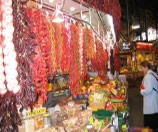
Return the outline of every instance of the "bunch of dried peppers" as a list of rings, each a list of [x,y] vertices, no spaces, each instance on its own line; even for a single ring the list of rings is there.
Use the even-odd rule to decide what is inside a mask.
[[[98,40],[96,40],[96,56],[93,60],[92,58],[92,65],[95,70],[98,71],[99,75],[102,77],[104,77],[105,73],[105,72],[107,69],[108,55],[108,53],[106,49],[104,49],[102,43]]]
[[[35,35],[36,33],[35,39],[37,43],[37,44],[33,49],[35,53],[32,57],[33,61],[32,65],[31,66],[32,70],[33,78],[36,88],[38,94],[42,97],[43,101],[46,101],[46,90],[48,86],[48,77],[51,76],[52,76],[52,71],[51,54],[51,40],[49,36],[49,24],[47,20],[46,22],[46,17],[38,10],[34,10],[30,8],[28,8],[27,13],[27,15],[32,23],[30,26],[31,26],[31,30]]]
[[[74,24],[72,24],[70,25],[71,35],[70,48],[70,52],[71,56],[70,57],[70,68],[71,70],[69,71],[70,79],[70,86],[71,92],[74,96],[75,95],[80,91],[79,87],[80,83],[81,72],[80,69],[81,71],[80,64],[80,59],[79,44],[79,27]]]

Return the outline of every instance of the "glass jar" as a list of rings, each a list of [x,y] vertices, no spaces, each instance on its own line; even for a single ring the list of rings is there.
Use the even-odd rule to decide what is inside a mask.
[[[47,128],[51,126],[51,122],[50,115],[51,114],[47,113],[43,115],[44,119],[44,128]]]

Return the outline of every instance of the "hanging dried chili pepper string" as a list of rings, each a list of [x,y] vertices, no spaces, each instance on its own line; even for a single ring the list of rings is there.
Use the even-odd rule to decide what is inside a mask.
[[[2,97],[4,98],[0,98],[0,128],[1,132],[18,132],[18,125],[21,125],[21,119],[18,113],[17,106],[16,108],[17,102],[17,98],[12,92],[8,92]]]
[[[29,9],[27,13],[28,16],[32,21],[33,22],[31,26],[32,32],[36,34],[35,38],[37,42],[37,44],[33,49],[35,53],[36,54],[32,56],[33,62],[31,66],[33,75],[33,79],[35,84],[36,90],[38,93],[41,98],[42,96],[43,101],[46,101],[47,98],[46,95],[47,92],[46,91],[48,83],[47,76],[48,78],[48,71],[49,71],[45,61],[46,61],[46,55],[48,55],[44,52],[48,51],[45,49],[48,47],[44,45],[49,43],[45,43],[46,41],[45,42],[46,37],[44,37],[44,31],[42,29],[41,25],[43,24],[41,19],[42,19],[41,13],[37,10],[35,10]],[[51,60],[47,60],[48,61],[50,61]]]
[[[62,58],[62,62],[61,66],[62,72],[68,73],[69,72],[70,64],[70,49],[68,41],[68,31],[64,25],[62,27],[63,41],[63,47],[62,51],[63,49]]]
[[[56,61],[58,73],[61,73],[61,69],[62,59],[62,55],[63,49],[62,51],[63,43],[62,28],[62,24],[58,24],[54,23],[53,25],[55,33],[54,32],[55,38],[54,36],[55,40],[55,44],[56,56]]]
[[[82,78],[85,79],[88,72],[87,58],[87,51],[88,46],[87,42],[88,44],[87,35],[87,29],[83,27],[83,71]]]
[[[43,24],[42,23],[43,27],[43,31],[45,28],[45,33],[44,37],[45,41],[43,44],[43,48],[44,47],[46,51],[45,52],[45,59],[48,70],[48,75],[46,76],[50,77],[48,76],[52,76],[52,69],[51,54],[51,38],[49,32],[49,23],[44,15],[43,18],[45,20]]]
[[[79,49],[79,35],[78,30],[79,30],[77,26],[73,24],[70,26],[71,34],[70,49],[70,55],[71,53],[70,62],[70,70],[71,68],[70,73],[70,89],[73,95],[77,95],[80,89],[79,88],[81,74],[80,71],[80,64]],[[73,33],[73,38],[72,36]]]
[[[79,27],[80,29],[79,25],[81,25],[77,23],[76,30],[76,35],[75,33],[76,39],[76,56],[75,54],[76,59],[76,63],[77,69],[76,74],[77,78],[76,82],[77,80],[77,86],[76,84],[77,88],[77,91],[79,94],[81,89],[80,88],[81,83],[80,85],[81,77],[81,61],[80,56],[81,58],[80,53],[80,43],[79,45],[80,41],[80,32],[77,31],[80,31]]]
[[[83,43],[84,51],[84,55],[86,58],[87,59],[88,58],[87,53],[88,55],[88,32],[87,28],[84,28],[83,31]]]
[[[58,43],[58,38],[59,34],[58,36],[59,32],[59,25],[55,23],[53,23],[54,32],[55,46],[56,60],[56,64],[57,68],[56,66],[57,70],[56,68],[57,72],[59,72],[60,68],[59,55],[59,51],[60,53],[59,48],[59,44],[61,43]]]
[[[41,38],[39,38],[40,50],[41,48],[42,55],[45,62],[46,63],[47,77],[50,76],[52,76],[52,71],[51,66],[52,68],[51,64],[52,66],[51,61],[51,57],[50,59],[51,55],[51,43],[50,39],[49,32],[48,22],[46,18],[43,14],[39,12],[40,14],[40,30],[39,34]]]
[[[55,45],[55,37],[54,39],[55,35],[55,32],[52,24],[50,21],[49,26],[49,30],[50,28],[49,32],[51,41],[51,55],[52,69],[53,75],[56,73],[57,69],[56,62],[56,58]]]
[[[97,72],[98,70],[99,76],[102,76],[100,77],[104,78],[105,72],[105,71],[107,68],[108,54],[107,50],[105,49],[103,49],[103,47],[102,43],[98,40],[96,40],[96,58],[92,59],[92,63],[93,67]]]
[[[95,57],[95,44],[94,37],[93,33],[91,29],[87,29],[87,31],[88,35],[87,33],[88,41],[88,45],[87,49],[88,47],[87,52],[87,59],[91,60],[92,59]]]
[[[79,47],[80,61],[80,67],[81,75],[83,75],[83,28],[81,24],[80,23],[78,24],[79,30]]]
[[[30,66],[32,62],[32,56],[35,54],[33,50],[33,47],[37,45],[37,44],[34,39],[34,35],[31,31],[30,26],[31,21],[30,20],[26,15],[27,9],[23,7],[23,6],[18,0],[14,0],[16,1],[13,1],[13,24],[15,28],[16,26],[13,37],[13,41],[17,55],[18,69],[17,67],[18,75],[18,81],[21,88],[21,89],[17,96],[16,97],[19,104],[26,108],[30,106],[36,101],[37,93],[35,88],[32,74],[32,70]]]
[[[7,5],[13,6],[13,25],[17,28],[14,29],[13,40],[14,45],[16,53],[16,58],[18,62],[18,69],[17,67],[18,75],[18,81],[21,88],[18,94],[14,95],[13,92],[9,92],[9,91],[1,98],[0,99],[0,123],[1,131],[4,132],[17,132],[18,130],[18,125],[22,124],[21,123],[21,120],[18,114],[17,108],[17,104],[21,104],[23,107],[27,107],[32,105],[36,99],[36,93],[35,88],[33,82],[30,65],[32,60],[31,60],[33,53],[32,47],[36,45],[35,41],[33,39],[33,35],[30,31],[29,25],[28,21],[29,21],[28,17],[26,15],[26,9],[23,8],[22,5],[18,4],[19,1],[15,0],[13,1],[9,0],[7,1],[2,1],[7,3],[4,4]],[[13,89],[14,90],[13,88],[9,88],[9,84],[11,84],[12,83],[7,83],[9,90]],[[3,50],[3,51],[4,56],[7,52],[7,50]],[[7,48],[6,44],[4,48]],[[6,71],[6,75],[7,73],[7,69],[5,69]],[[12,20],[10,16],[10,20]],[[13,84],[11,85],[17,86]],[[11,47],[9,50],[12,49]],[[9,8],[10,12],[12,9],[10,10]]]

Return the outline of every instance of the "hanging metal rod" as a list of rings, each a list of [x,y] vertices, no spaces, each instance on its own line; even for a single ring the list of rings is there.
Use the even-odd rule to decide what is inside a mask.
[[[106,30],[104,21],[103,21],[102,17],[98,11],[96,9],[96,12],[100,20],[102,25],[103,25],[104,30]],[[83,2],[79,2],[78,0],[72,0],[75,2],[79,4],[81,4],[86,7],[89,8],[90,8],[90,6],[90,5],[82,1]],[[94,7],[92,6],[91,6],[92,9]]]
[[[97,10],[96,12],[105,30],[105,24],[103,19],[101,15]]]
[[[91,28],[99,39],[103,44],[104,42],[102,38],[94,28],[90,23],[86,21],[71,15],[67,12],[62,10],[61,10],[63,13],[65,15],[76,20],[84,23],[90,26]],[[54,9],[56,8],[47,4],[43,3],[42,8],[52,11],[56,10]],[[40,4],[40,2],[36,0],[32,0],[30,1],[36,2]]]

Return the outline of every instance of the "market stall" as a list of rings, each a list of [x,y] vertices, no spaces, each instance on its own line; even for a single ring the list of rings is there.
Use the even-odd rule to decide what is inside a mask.
[[[119,53],[119,49],[116,42],[116,38],[120,36],[114,33],[119,34],[119,19],[121,14],[117,15],[113,12],[118,9],[120,14],[120,6],[114,2],[110,4],[114,4],[111,9],[104,4],[104,10],[99,7],[100,3],[90,3],[78,1],[79,3],[71,0],[66,3],[63,1],[40,1],[32,0],[28,1],[10,0],[4,1],[0,0],[0,36],[0,111],[0,131],[5,132],[28,132],[41,131],[45,132],[54,131],[61,132],[74,131],[78,132],[87,131],[105,131],[111,128],[116,130],[120,129],[123,124],[127,130],[128,125],[126,121],[129,115],[124,114],[128,111],[127,102],[127,89],[128,85],[125,79],[119,78],[118,73],[120,68]],[[77,8],[80,7],[80,11],[75,12],[76,16],[67,12],[69,6],[69,2]],[[112,14],[112,16],[106,14],[104,19],[110,18],[111,23],[106,22],[104,25],[99,16],[103,15],[106,13]],[[84,12],[89,13],[89,20],[84,20],[83,16]],[[113,15],[115,22],[117,29],[114,29],[112,19]],[[86,5],[90,5],[94,8],[92,12]],[[104,11],[97,16],[98,10]],[[98,23],[92,23],[96,19]],[[80,13],[80,19],[78,13]]]
[[[132,79],[136,79],[143,76],[143,72],[142,74],[141,69],[140,63],[145,60],[149,61],[153,66],[152,68],[156,73],[157,71],[157,48],[154,48],[152,43],[138,42],[132,44],[136,46],[133,46],[133,49],[127,49],[120,52],[120,56],[122,61],[121,64],[122,62],[122,68],[121,66],[120,72],[121,74],[125,74],[127,77],[131,77]]]

